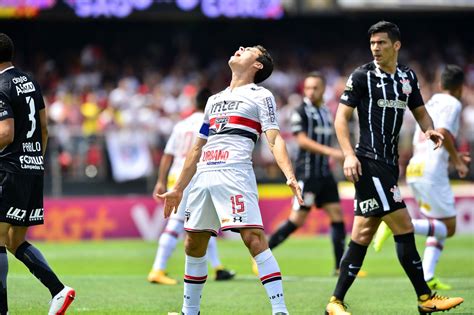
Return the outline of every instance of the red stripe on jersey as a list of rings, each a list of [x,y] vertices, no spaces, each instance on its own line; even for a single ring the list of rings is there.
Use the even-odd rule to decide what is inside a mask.
[[[184,278],[186,279],[199,281],[201,280],[205,280],[207,279],[207,275],[205,276],[199,277],[187,275],[185,273]]]
[[[272,273],[264,276],[259,279],[262,281],[263,281],[270,278],[275,277],[281,277],[281,273],[279,272],[274,272],[276,273]]]
[[[259,134],[262,133],[261,125],[260,123],[250,119],[244,117],[238,116],[227,116],[228,120],[228,123],[241,125],[255,129]],[[212,118],[211,120],[210,118],[210,125],[214,127],[215,123],[216,118]]]

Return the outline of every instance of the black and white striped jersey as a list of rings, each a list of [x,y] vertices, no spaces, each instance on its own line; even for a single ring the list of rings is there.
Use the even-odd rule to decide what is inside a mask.
[[[293,112],[291,119],[291,127],[292,133],[296,135],[300,132],[306,133],[309,138],[323,145],[330,146],[334,133],[332,116],[328,108],[323,104],[319,107],[313,105],[309,99],[305,98],[303,103]],[[301,179],[326,177],[331,174],[329,166],[328,156],[319,154],[315,154],[301,148],[300,147],[295,164],[295,170],[297,178]]]
[[[360,138],[356,148],[356,154],[384,162],[391,165],[398,165],[398,143],[399,133],[403,120],[404,113],[407,106],[412,110],[424,104],[420,91],[418,81],[414,71],[405,66],[398,65],[395,74],[386,73],[377,66],[373,61],[356,69],[348,79],[345,90],[340,99],[340,103],[356,108],[359,116]]]

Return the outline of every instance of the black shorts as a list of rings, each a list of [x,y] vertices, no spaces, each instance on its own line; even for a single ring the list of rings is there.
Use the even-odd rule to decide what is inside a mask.
[[[0,171],[0,222],[4,222],[9,223],[15,226],[29,226],[43,224],[43,175],[35,175],[15,173]]]
[[[302,190],[302,194],[304,202],[304,206],[300,206],[295,199],[293,206],[293,210],[309,210],[314,203],[317,208],[321,208],[324,204],[329,203],[334,203],[340,201],[337,184],[332,175],[327,177],[319,178],[309,178],[303,181],[299,181],[299,184]]]
[[[397,184],[399,173],[398,166],[389,165],[383,162],[359,156],[357,156],[362,166],[362,176],[359,177],[359,181],[355,183],[355,202],[354,209],[355,215],[360,216],[369,217],[374,216],[381,217],[389,213],[406,207]]]

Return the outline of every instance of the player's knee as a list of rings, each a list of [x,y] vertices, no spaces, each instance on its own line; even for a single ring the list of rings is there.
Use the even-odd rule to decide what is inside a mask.
[[[241,233],[242,239],[244,243],[251,252],[256,251],[263,249],[263,247],[268,247],[265,236],[261,230],[251,229],[253,230],[248,230]]]
[[[447,237],[449,238],[455,235],[456,229],[456,227],[454,226],[447,226]]]
[[[372,240],[373,236],[375,232],[373,229],[369,228],[362,228],[364,229],[360,229],[357,234],[353,234],[352,236],[352,240],[361,245],[368,246]]]
[[[185,251],[186,255],[196,257],[201,257],[205,255],[206,253],[206,246],[203,246],[202,242],[198,239],[193,238],[188,236],[185,240]]]

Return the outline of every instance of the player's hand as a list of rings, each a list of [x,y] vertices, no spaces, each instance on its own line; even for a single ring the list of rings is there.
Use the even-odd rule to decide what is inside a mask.
[[[161,182],[157,182],[154,188],[152,195],[153,199],[157,202],[161,199],[157,196],[166,192],[166,185],[162,184]]]
[[[440,132],[430,129],[425,132],[425,136],[428,140],[429,139],[434,142],[435,146],[434,149],[435,150],[441,147],[443,143],[444,137]]]
[[[172,213],[176,213],[179,205],[181,201],[183,195],[182,191],[178,191],[173,189],[173,190],[167,192],[162,194],[158,194],[157,197],[161,199],[164,199],[164,219],[168,218],[171,214]]]
[[[352,154],[345,157],[343,168],[346,179],[353,183],[357,182],[362,174],[362,170],[360,161],[357,158],[354,154]]]
[[[304,201],[303,201],[301,189],[297,182],[295,178],[294,177],[289,179],[288,179],[286,183],[291,189],[293,193],[293,194],[297,199],[299,204],[302,205],[304,204]]]
[[[468,153],[460,153],[459,156],[458,163],[455,164],[455,167],[457,171],[460,178],[464,178],[468,175],[469,171],[469,164],[471,160],[471,159]]]

